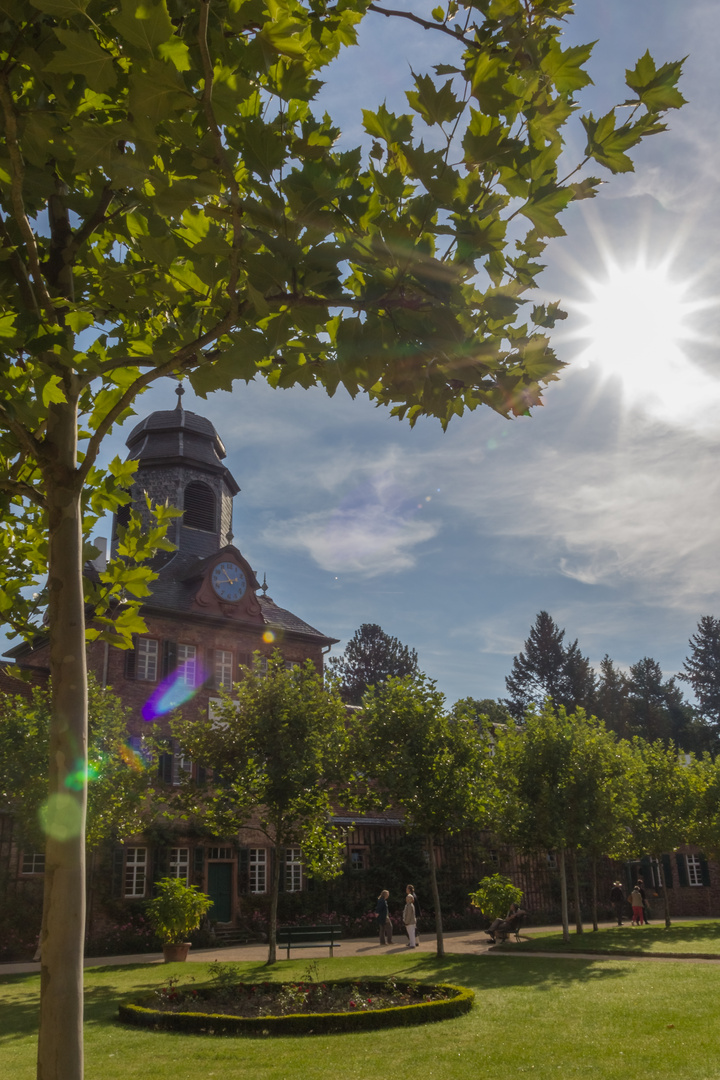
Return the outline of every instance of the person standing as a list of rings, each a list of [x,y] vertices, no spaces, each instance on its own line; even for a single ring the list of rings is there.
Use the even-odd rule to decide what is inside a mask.
[[[638,877],[637,883],[637,887],[641,894],[642,898],[643,916],[645,924],[649,925],[649,921],[648,917],[649,911],[644,884],[644,877]]]
[[[613,884],[610,894],[610,899],[615,911],[618,926],[622,926],[623,907],[625,900],[621,883],[616,880]]]
[[[389,890],[382,890],[378,898],[376,908],[376,912],[378,916],[379,930],[379,945],[393,944],[393,929],[388,906]]]
[[[628,899],[632,907],[632,921],[631,925],[643,926],[643,899],[638,883],[633,888]]]
[[[403,920],[408,936],[408,947],[412,948],[416,947],[415,935],[416,929],[416,915],[413,900],[415,895],[411,893],[407,893],[405,899],[405,907],[403,913]]]
[[[421,916],[421,912],[416,893],[412,884],[406,886],[406,894],[412,894],[413,903],[415,910],[416,921],[415,944],[417,945],[420,943],[418,927],[418,923]]]

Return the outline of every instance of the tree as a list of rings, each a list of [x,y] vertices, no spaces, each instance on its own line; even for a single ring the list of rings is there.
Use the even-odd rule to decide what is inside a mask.
[[[268,661],[267,673],[257,668],[247,671],[232,700],[226,694],[213,723],[179,719],[172,728],[186,754],[213,770],[204,791],[190,794],[194,812],[201,813],[207,826],[221,836],[231,835],[253,814],[273,848],[268,963],[275,963],[278,893],[285,848],[300,845],[306,874],[324,879],[341,875],[344,847],[336,829],[331,824],[333,794],[347,783],[349,770],[346,748],[345,708],[335,688],[326,686],[310,660],[289,670],[277,649]]]
[[[415,674],[418,670],[416,651],[405,646],[397,638],[387,635],[378,624],[362,624],[349,641],[342,656],[330,658],[327,665],[328,672],[340,679],[343,699],[350,704],[358,705],[367,687],[383,682],[389,677],[402,677]]]
[[[664,681],[662,670],[658,662],[646,656],[631,667],[626,682],[627,696],[628,722],[631,733],[651,741],[660,739],[667,743],[671,742],[684,749],[695,749],[688,743],[691,736],[688,730],[692,723],[692,708],[685,700],[673,677]]]
[[[676,88],[680,64],[656,65],[647,53],[627,76],[633,110],[581,118],[588,141],[583,162],[561,177],[562,129],[577,106],[591,46],[562,47],[561,32],[573,0],[508,0],[498,7],[476,0],[461,15],[454,0],[434,22],[362,0],[279,0],[239,4],[231,0],[123,0],[120,8],[95,0],[1,0],[0,115],[4,147],[0,175],[0,326],[7,362],[0,376],[0,613],[14,631],[32,639],[47,599],[53,710],[49,754],[51,808],[65,804],[67,777],[85,770],[86,722],[85,602],[93,612],[93,633],[127,647],[152,573],[141,562],[163,538],[144,541],[132,520],[117,559],[83,592],[83,563],[93,552],[86,540],[96,516],[126,503],[132,464],[98,468],[104,438],[148,386],[166,375],[188,376],[199,394],[261,376],[276,386],[344,386],[353,396],[362,390],[413,424],[421,414],[448,420],[483,403],[507,416],[529,411],[560,367],[543,332],[562,316],[557,304],[536,305],[525,322],[520,311],[540,271],[547,238],[563,234],[558,215],[573,201],[594,195],[600,182],[583,171],[591,160],[615,174],[633,168],[628,152],[644,137],[662,130],[662,114],[684,102]],[[383,16],[412,19],[457,45],[457,62],[414,77],[407,115],[365,111],[364,126],[373,141],[367,163],[359,150],[335,150],[338,128],[311,112],[322,68],[355,41],[358,21]],[[72,792],[74,829],[47,837],[38,1072],[45,1080],[77,1080],[82,1074],[82,962],[86,786]],[[429,145],[414,130],[420,124],[430,128]]]
[[[401,679],[391,678],[367,690],[362,703],[362,713],[355,719],[353,756],[357,763],[362,790],[366,798],[386,809],[393,807],[402,812],[405,826],[423,837],[428,861],[436,927],[437,956],[444,956],[442,913],[436,873],[436,845],[443,837],[480,823],[484,817],[484,776],[487,772],[488,746],[481,740],[472,719],[448,716],[444,710],[444,697],[423,673]]]
[[[566,632],[560,629],[548,613],[540,611],[525,643],[525,650],[514,658],[511,674],[506,677],[506,686],[510,696],[504,703],[515,718],[521,720],[526,710],[533,705],[541,707],[548,698],[555,704],[573,712],[577,707],[590,707],[594,695],[595,677],[589,662],[580,652],[577,640],[566,646],[562,643]]]
[[[635,737],[632,741],[635,766],[631,774],[637,802],[637,810],[628,833],[613,853],[623,857],[649,855],[661,864],[661,854],[671,852],[687,840],[691,826],[693,807],[692,771],[680,759],[674,745],[665,745],[661,740],[650,741]],[[666,927],[671,926],[667,885],[663,888],[665,923]]]
[[[625,739],[630,738],[632,733],[629,726],[627,677],[615,665],[607,653],[601,662],[595,697],[594,711],[598,717],[603,720],[608,729]]]
[[[720,732],[720,619],[716,619],[712,616],[702,616],[698,624],[697,631],[689,640],[690,653],[683,663],[683,670],[678,677],[691,685],[699,706],[700,714],[716,728],[716,733]]]

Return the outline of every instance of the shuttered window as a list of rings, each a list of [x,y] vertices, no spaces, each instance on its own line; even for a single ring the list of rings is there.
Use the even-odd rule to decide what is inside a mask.
[[[231,651],[223,650],[215,650],[214,663],[214,682],[217,689],[223,688],[228,690],[232,687],[233,679],[233,655]]]
[[[267,853],[266,849],[259,849],[251,848],[249,851],[249,887],[251,893],[265,893],[267,889]]]
[[[157,680],[158,658],[158,639],[140,638],[136,641],[135,656],[135,676],[137,680],[153,682]]]
[[[205,531],[214,532],[216,528],[216,502],[214,492],[207,484],[197,481],[193,481],[186,486],[184,494],[184,502],[183,525]]]
[[[126,848],[125,869],[125,879],[124,896],[129,897],[141,897],[145,895],[145,887],[147,864],[147,849],[143,847]]]

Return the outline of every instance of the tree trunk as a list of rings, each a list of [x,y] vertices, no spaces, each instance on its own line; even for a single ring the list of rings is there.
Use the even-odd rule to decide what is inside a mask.
[[[597,908],[597,857],[594,853],[591,858],[592,890],[592,913],[593,931],[599,931]]]
[[[49,622],[52,717],[50,729],[49,796],[46,806],[45,830],[47,834],[41,948],[41,991],[37,1070],[38,1080],[81,1080],[83,1073],[83,957],[85,910],[85,831],[87,759],[87,684],[83,589],[81,500],[76,477],[76,410],[71,403],[51,408],[46,441],[54,456],[47,468],[49,555]]]
[[[275,964],[277,957],[277,916],[281,861],[280,857],[283,850],[279,843],[276,843],[273,850],[274,854],[271,890],[271,901],[268,940],[268,964]]]
[[[663,889],[662,887],[664,908],[665,924],[666,929],[669,929],[671,925],[671,921],[669,907],[669,901],[668,890],[665,881],[664,874],[662,879],[663,883]],[[655,856],[658,866],[662,867],[662,855]]]
[[[432,835],[428,833],[426,840],[428,847],[429,864],[432,896],[435,912],[436,935],[437,947],[437,956],[442,959],[445,955],[443,934],[442,915],[437,880],[434,846],[434,839]]]
[[[568,909],[567,880],[565,858],[565,848],[560,848],[558,852],[561,894],[561,911],[563,942],[569,942],[569,926]]]
[[[576,934],[583,934],[583,929],[581,908],[577,856],[577,851],[573,848],[571,859],[573,882],[574,912],[576,929]]]

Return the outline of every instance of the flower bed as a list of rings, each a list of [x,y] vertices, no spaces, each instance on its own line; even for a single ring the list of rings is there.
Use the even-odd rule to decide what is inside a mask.
[[[229,1034],[253,1036],[316,1034],[365,1030],[395,1026],[414,1025],[456,1017],[470,1010],[474,1000],[473,990],[448,984],[430,984],[413,980],[379,979],[281,983],[255,983],[230,982],[226,977],[209,985],[192,988],[171,980],[152,995],[119,1006],[119,1016],[124,1022],[164,1030],[177,1030],[206,1034]]]

